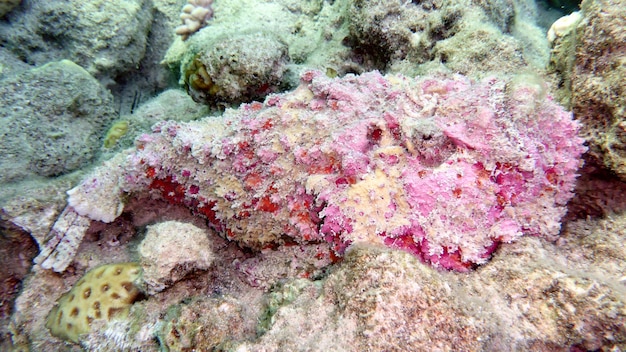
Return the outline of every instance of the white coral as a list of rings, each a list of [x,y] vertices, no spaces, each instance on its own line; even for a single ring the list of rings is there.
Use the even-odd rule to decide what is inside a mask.
[[[577,11],[570,14],[571,15],[564,16],[555,21],[550,28],[547,34],[547,38],[550,43],[553,43],[556,39],[564,36],[568,34],[575,28],[578,23],[582,18],[581,13]]]
[[[213,16],[213,11],[211,7],[213,0],[188,0],[186,5],[182,9],[180,17],[183,23],[175,29],[175,33],[182,36],[182,40],[186,40],[191,35],[206,25],[207,21]]]

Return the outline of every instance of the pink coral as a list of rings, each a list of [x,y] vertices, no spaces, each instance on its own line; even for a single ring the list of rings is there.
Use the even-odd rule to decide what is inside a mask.
[[[189,123],[165,122],[137,140],[136,151],[127,158],[120,181],[120,190],[131,193],[150,189],[172,202],[186,205],[207,218],[214,227],[228,238],[254,248],[283,243],[329,243],[332,256],[340,256],[351,243],[377,243],[405,250],[438,267],[463,271],[486,262],[500,243],[513,241],[524,235],[554,236],[558,234],[566,202],[571,198],[580,156],[584,151],[583,140],[577,136],[578,125],[564,109],[529,87],[492,78],[477,83],[459,75],[448,79],[383,76],[376,72],[333,79],[314,71],[303,74],[301,86],[293,92],[268,97],[264,103],[254,102],[226,112],[222,118],[209,118]]]

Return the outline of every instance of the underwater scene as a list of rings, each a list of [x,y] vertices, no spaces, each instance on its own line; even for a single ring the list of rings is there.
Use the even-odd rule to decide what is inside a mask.
[[[626,0],[0,0],[0,351],[141,351],[544,351],[549,352],[626,351]]]

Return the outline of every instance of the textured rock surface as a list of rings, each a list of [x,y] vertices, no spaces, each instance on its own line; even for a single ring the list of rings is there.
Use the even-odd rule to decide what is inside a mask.
[[[29,233],[20,228],[11,226],[5,223],[4,218],[4,213],[0,211],[0,265],[3,269],[0,273],[0,350],[9,351],[10,331],[11,314],[14,308],[14,302],[22,287],[22,281],[29,273],[32,265],[30,260],[37,253],[37,246],[34,240],[30,237]]]
[[[567,237],[569,244],[561,248],[547,244],[535,238],[526,238],[515,244],[504,248],[490,264],[469,275],[439,272],[422,265],[404,253],[372,248],[355,248],[346,256],[345,261],[324,280],[315,283],[305,280],[292,281],[270,295],[266,316],[262,322],[269,325],[269,329],[256,342],[243,344],[250,350],[304,350],[323,351],[331,349],[339,351],[368,350],[404,351],[409,350],[547,350],[554,351],[623,349],[626,345],[626,306],[623,283],[616,282],[625,265],[589,272],[583,268],[597,265],[594,254],[615,264],[614,258],[625,254],[623,249],[614,249],[612,254],[595,252],[602,249],[605,235],[617,242],[624,239],[623,231],[611,226],[604,231],[597,228],[592,239],[584,239],[590,234],[581,232]],[[579,240],[587,243],[586,255],[581,256]],[[562,250],[572,254],[567,259],[559,254]]]
[[[2,139],[0,146],[0,179],[2,183],[19,180],[33,175],[44,176],[57,176],[88,165],[93,159],[100,147],[109,123],[116,117],[111,95],[99,82],[83,69],[70,61],[55,62],[14,75],[0,81],[0,135]]]
[[[162,291],[188,275],[194,271],[206,271],[213,261],[214,256],[207,232],[190,224],[172,221],[149,226],[145,237],[137,249],[143,274],[144,289],[149,295]]]
[[[606,2],[587,0],[581,4],[583,18],[569,34],[555,40],[552,55],[552,68],[558,75],[561,88],[560,100],[573,110],[575,117],[583,123],[582,134],[589,143],[590,148],[589,153],[593,159],[619,175],[626,181],[626,90],[623,79],[626,75],[626,2],[622,0],[614,0]]]
[[[267,33],[262,32],[234,35],[230,34],[222,38],[213,38],[213,44],[206,51],[201,53],[185,69],[185,85],[190,95],[197,101],[213,106],[225,103],[232,103],[236,104],[256,99],[261,99],[269,94],[278,90],[286,70],[287,58],[287,46],[276,37]]]
[[[3,47],[0,47],[0,80],[1,80],[7,77],[32,68],[32,67],[22,61],[10,51]]]
[[[0,0],[0,18],[7,14],[8,13],[20,4],[21,0]]]
[[[209,24],[184,41],[174,41],[164,61],[173,69],[180,72],[180,82],[189,88],[193,95],[210,103],[227,105],[257,99],[265,93],[296,86],[301,70],[313,68],[339,75],[377,70],[413,75],[437,72],[455,72],[475,76],[483,76],[489,72],[509,73],[530,68],[534,71],[541,70],[547,61],[549,50],[544,32],[535,24],[536,4],[531,0],[501,1],[451,1],[431,0],[418,2],[389,0],[364,1],[358,0],[332,1],[309,1],[281,0],[270,3],[254,0],[223,0],[214,7],[215,13]],[[238,79],[228,95],[224,83],[216,84],[215,80],[222,80],[234,73],[251,79]],[[275,42],[272,46],[260,43],[252,33],[259,33]],[[236,50],[224,45],[223,40],[232,36],[238,37]],[[279,60],[275,60],[277,48],[287,53]],[[204,78],[198,82],[197,74]],[[218,46],[225,47],[216,53]]]
[[[30,0],[26,10],[15,14],[8,23],[0,23],[0,35],[3,45],[19,55],[24,60],[32,64],[41,65],[51,61],[62,59],[72,60],[84,68],[91,74],[100,79],[111,80],[121,73],[133,69],[143,58],[146,48],[146,38],[152,19],[150,2],[145,0],[118,1],[104,0],[88,1],[76,0],[64,1]]]
[[[169,308],[163,324],[157,334],[162,347],[170,351],[200,350],[198,351],[232,350],[241,341],[254,338],[256,334],[256,321],[251,320],[245,315],[246,303],[227,296],[217,298],[199,298],[175,305]]]

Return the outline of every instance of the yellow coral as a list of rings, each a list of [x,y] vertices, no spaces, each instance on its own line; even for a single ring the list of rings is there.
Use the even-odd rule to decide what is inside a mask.
[[[99,320],[109,321],[127,316],[131,305],[137,298],[140,292],[133,282],[139,277],[141,271],[138,263],[120,263],[103,265],[95,268],[86,273],[69,292],[65,293],[59,300],[57,305],[51,310],[47,318],[46,326],[50,331],[52,335],[71,342],[78,342],[79,336],[89,332],[94,321]]]
[[[114,146],[119,140],[123,136],[128,132],[129,126],[128,122],[122,120],[114,123],[107,133],[104,140],[104,144],[105,148],[110,148]]]

